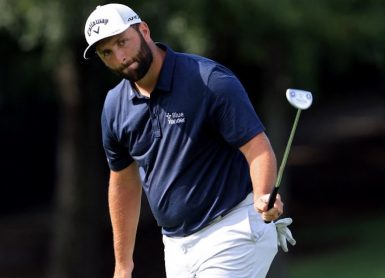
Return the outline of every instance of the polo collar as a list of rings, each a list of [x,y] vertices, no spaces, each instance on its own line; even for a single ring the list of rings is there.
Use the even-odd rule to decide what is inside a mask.
[[[160,43],[156,43],[157,46],[162,49],[166,51],[166,54],[160,73],[156,87],[156,89],[166,92],[170,91],[171,90],[173,75],[176,57],[176,55],[174,51],[170,48],[164,44]]]

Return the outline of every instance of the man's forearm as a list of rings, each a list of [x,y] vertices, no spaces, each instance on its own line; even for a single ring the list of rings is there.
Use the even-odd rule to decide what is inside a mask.
[[[267,150],[262,153],[251,162],[250,167],[250,173],[252,181],[254,194],[255,198],[257,198],[265,194],[270,194],[276,180],[276,162],[275,157],[272,151]]]
[[[277,165],[275,156],[268,139],[264,133],[260,133],[243,146],[240,149],[249,163],[254,196],[254,206],[257,211],[261,213],[263,220],[270,222],[278,218],[283,212],[283,203],[278,193],[273,208],[269,209],[268,204],[268,199],[272,189],[276,180]]]
[[[133,255],[136,235],[140,212],[141,200],[141,187],[137,171],[136,166],[132,165],[120,172],[111,172],[109,191],[109,207],[111,220],[113,231],[114,248],[116,268],[120,271],[132,271],[133,267]]]
[[[268,139],[264,133],[261,133],[254,138],[241,148],[241,150],[244,154],[249,164],[250,168],[250,175],[252,180],[254,195],[255,199],[262,195],[270,193],[275,182],[276,178],[277,165],[275,156]]]

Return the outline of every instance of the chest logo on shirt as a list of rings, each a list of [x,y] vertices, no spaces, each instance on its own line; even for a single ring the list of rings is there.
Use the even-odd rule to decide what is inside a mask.
[[[168,113],[166,114],[167,120],[169,125],[182,124],[186,122],[185,116],[183,112],[171,112],[173,113]]]

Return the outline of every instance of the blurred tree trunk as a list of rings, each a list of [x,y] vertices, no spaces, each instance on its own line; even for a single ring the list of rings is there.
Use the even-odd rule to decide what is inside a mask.
[[[52,254],[48,277],[62,278],[87,277],[100,277],[102,264],[101,259],[101,238],[103,219],[101,196],[102,171],[100,165],[100,160],[96,156],[97,152],[94,148],[97,137],[95,118],[87,116],[94,108],[91,101],[86,104],[85,97],[80,93],[77,70],[71,53],[65,53],[57,65],[55,75],[59,92],[61,106],[57,158],[57,187],[53,227]]]
[[[286,62],[287,59],[284,52],[278,43],[271,42],[268,53],[270,62],[266,65],[264,73],[265,86],[268,85],[268,87],[264,88],[264,94],[262,107],[264,115],[268,115],[265,122],[268,127],[268,134],[275,152],[277,161],[277,167],[279,168],[281,163],[284,151],[289,135],[288,131],[292,122],[287,113],[287,103],[285,93],[286,89],[290,86],[290,80],[289,75],[286,71],[287,67]],[[270,278],[283,278],[288,277],[286,255],[279,247],[278,253],[274,260],[267,277]],[[284,178],[281,183],[280,192],[285,206],[284,208],[285,212],[283,217],[287,217],[290,216],[289,205],[289,198],[288,194],[286,178]]]
[[[265,91],[265,99],[263,105],[264,108],[270,110],[271,116],[267,118],[266,123],[269,128],[267,132],[276,155],[277,163],[277,167],[279,168],[288,136],[285,136],[287,127],[291,122],[289,122],[285,114],[286,109],[283,105],[286,99],[284,95],[285,90],[280,86],[284,84],[278,85],[279,81],[278,80],[284,76],[274,76],[276,85],[272,85],[272,87]],[[286,256],[279,247],[278,253],[273,262],[268,274],[267,278],[283,278],[288,277],[287,270]],[[281,195],[285,206],[284,208],[285,212],[283,216],[285,217],[289,216],[288,208],[289,198],[287,194],[286,186],[289,184],[283,178],[279,192]]]

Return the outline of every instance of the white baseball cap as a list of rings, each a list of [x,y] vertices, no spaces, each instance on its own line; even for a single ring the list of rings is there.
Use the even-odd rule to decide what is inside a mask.
[[[105,38],[110,37],[122,33],[132,25],[141,22],[140,18],[132,9],[127,6],[120,4],[105,4],[107,5],[97,6],[95,10],[91,13],[86,22],[84,32],[85,36],[88,46],[84,52],[84,58],[87,59],[94,53],[90,53],[95,49],[95,44],[99,41]]]

